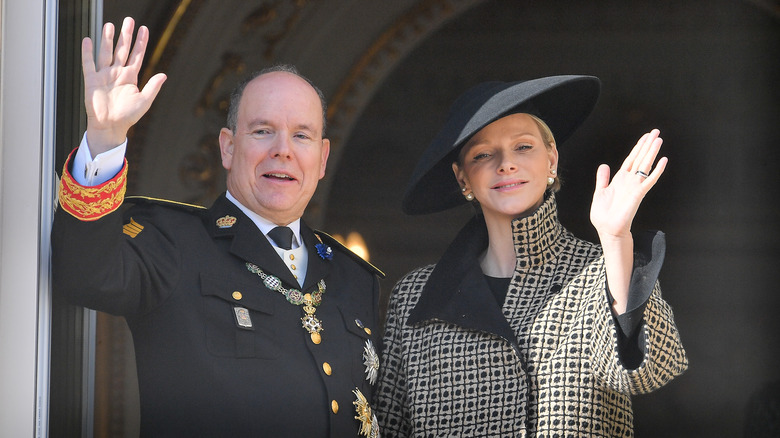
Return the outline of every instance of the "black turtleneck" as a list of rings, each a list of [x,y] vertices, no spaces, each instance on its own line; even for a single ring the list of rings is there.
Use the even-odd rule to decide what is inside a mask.
[[[502,307],[508,290],[511,279],[511,277],[501,278],[484,275],[489,287],[495,298],[499,307]]]

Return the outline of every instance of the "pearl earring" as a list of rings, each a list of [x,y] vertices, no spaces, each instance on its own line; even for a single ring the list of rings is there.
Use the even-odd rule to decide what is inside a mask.
[[[467,201],[471,201],[475,198],[474,197],[473,193],[469,193],[467,194],[465,193],[467,189],[464,186],[461,190],[464,195],[464,196]]]
[[[551,173],[553,176],[547,178],[547,185],[550,186],[554,184],[555,183],[555,179],[554,176],[555,176],[557,172],[555,169],[551,169]]]

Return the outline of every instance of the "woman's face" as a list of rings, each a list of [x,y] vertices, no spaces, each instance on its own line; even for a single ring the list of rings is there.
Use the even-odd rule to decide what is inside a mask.
[[[557,169],[558,154],[554,143],[549,149],[545,144],[538,125],[530,115],[522,113],[518,113],[506,116],[488,125],[474,135],[464,146],[460,154],[460,164],[453,162],[453,170],[460,186],[466,188],[464,194],[473,193],[487,219],[493,218],[498,219],[503,218],[512,219],[530,214],[542,204],[548,177],[554,176],[552,171]]]

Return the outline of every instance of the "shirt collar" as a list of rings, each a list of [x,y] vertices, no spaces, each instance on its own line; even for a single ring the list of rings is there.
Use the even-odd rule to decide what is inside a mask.
[[[279,225],[268,220],[254,212],[242,204],[228,191],[226,191],[226,198],[239,208],[246,216],[250,218],[257,227],[274,247],[275,245],[267,235],[269,231]],[[302,246],[300,232],[300,226],[301,220],[299,218],[287,225],[293,232],[293,237],[292,248],[294,249]]]

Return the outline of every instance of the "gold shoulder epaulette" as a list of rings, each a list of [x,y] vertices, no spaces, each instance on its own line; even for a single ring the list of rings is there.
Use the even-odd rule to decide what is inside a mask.
[[[354,260],[364,267],[370,272],[377,275],[381,278],[385,278],[386,274],[378,268],[355,253],[348,248],[346,246],[330,235],[320,230],[314,230],[315,234],[321,242],[325,243],[338,249],[349,256]]]

